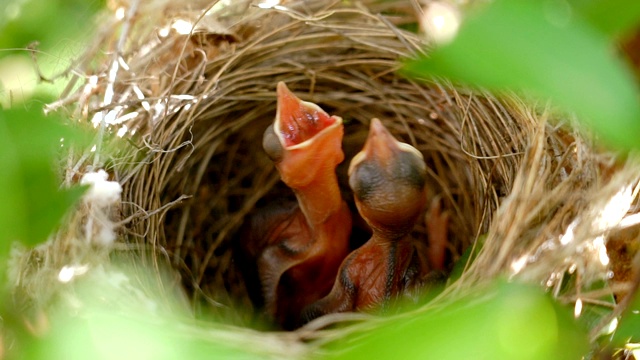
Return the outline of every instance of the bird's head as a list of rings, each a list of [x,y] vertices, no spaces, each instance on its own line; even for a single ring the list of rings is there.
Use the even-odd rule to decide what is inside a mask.
[[[303,101],[291,92],[283,82],[278,82],[277,87],[277,112],[274,122],[265,132],[263,139],[263,146],[268,156],[276,163],[283,179],[288,185],[293,187],[305,185],[315,177],[319,171],[329,171],[333,173],[337,164],[343,161],[344,157],[342,150],[343,125],[340,116],[331,116],[314,103]]]
[[[378,119],[372,119],[369,134],[363,149],[352,159],[349,169],[349,183],[354,195],[359,212],[374,230],[397,234],[405,233],[411,230],[422,210],[426,200],[425,186],[426,180],[426,166],[421,153],[416,149],[408,144],[397,141]]]

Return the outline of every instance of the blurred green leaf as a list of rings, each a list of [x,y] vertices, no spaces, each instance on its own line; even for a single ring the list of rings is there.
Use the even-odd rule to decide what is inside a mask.
[[[23,48],[35,41],[41,42],[47,50],[59,44],[62,39],[77,38],[87,35],[87,20],[105,4],[105,0],[93,0],[89,1],[79,0],[49,0],[45,1],[29,0],[5,0],[0,3],[0,48]]]
[[[628,32],[637,28],[640,24],[640,1],[618,0],[573,0],[572,2],[575,8],[589,23],[600,31],[612,37],[618,37]]]
[[[250,341],[228,329],[221,328],[214,323],[199,323],[194,320],[186,297],[172,270],[161,260],[153,268],[145,266],[141,258],[128,254],[129,259],[118,258],[117,265],[103,264],[78,277],[73,279],[73,296],[59,296],[48,310],[51,330],[38,337],[23,334],[9,354],[19,359],[62,359],[69,360],[100,359],[104,360],[212,359],[249,359],[268,358],[259,354],[258,346],[246,346]]]
[[[405,66],[406,73],[416,76],[444,76],[455,82],[461,82],[496,90],[510,89],[528,92],[544,99],[550,99],[563,109],[574,112],[591,126],[609,143],[625,149],[640,147],[640,103],[638,99],[638,92],[631,73],[616,56],[608,38],[560,6],[556,6],[556,2],[523,0],[519,1],[497,0],[464,23],[453,42],[434,51],[429,57],[410,61]]]
[[[573,272],[565,271],[561,279],[562,283],[556,296],[563,297],[575,297],[576,294],[584,294],[580,299],[582,302],[582,307],[577,320],[585,329],[592,329],[599,325],[604,319],[610,316],[616,304],[615,298],[613,293],[609,287],[609,283],[604,280],[598,280],[586,285],[577,272]],[[607,327],[600,332],[600,336],[611,335],[611,330]],[[601,293],[602,295],[596,298],[590,295],[590,293]]]
[[[57,151],[61,146],[61,138],[67,146],[72,142],[82,139],[78,132],[64,126],[54,118],[45,118],[41,110],[10,110],[0,112],[0,169],[0,196],[3,200],[0,204],[0,238],[0,255],[6,253],[10,243],[15,240],[31,245],[44,241],[60,222],[65,213],[82,195],[84,188],[60,189],[60,181],[54,170],[56,162]]]
[[[632,302],[627,308],[620,320],[619,325],[613,338],[612,342],[614,346],[621,347],[629,342],[633,342],[637,343],[640,342],[640,291],[637,291]]]
[[[21,104],[31,99],[37,99],[51,102],[56,100],[67,84],[68,78],[56,77],[68,70],[74,59],[79,57],[88,44],[96,24],[92,19],[97,11],[104,7],[106,0],[49,0],[45,1],[33,0],[1,0],[0,5],[0,105],[6,108]],[[39,68],[42,75],[46,78],[53,79],[54,83],[40,82],[34,66]],[[33,58],[31,52],[26,47],[33,47]]]
[[[8,249],[11,241],[19,238],[23,229],[27,228],[27,220],[25,214],[27,205],[23,200],[25,196],[20,177],[12,174],[20,174],[19,149],[15,146],[3,113],[0,112],[0,170],[0,199],[0,229],[0,256],[8,253]]]
[[[256,359],[256,355],[251,356],[241,350],[227,346],[221,342],[207,341],[205,336],[197,337],[187,331],[189,325],[179,323],[180,319],[162,318],[148,314],[141,316],[130,313],[115,313],[107,309],[92,309],[83,313],[82,317],[66,317],[55,319],[52,324],[58,330],[41,340],[32,342],[22,355],[28,359],[49,359],[81,360],[88,359],[119,360],[133,359],[137,360],[182,359]]]
[[[593,329],[611,314],[616,304],[615,298],[613,292],[610,290],[608,282],[603,280],[600,280],[581,290],[587,293],[593,291],[597,292],[602,291],[603,295],[596,299],[590,299],[598,302],[593,302],[583,301],[583,305],[582,312],[578,320],[579,322],[583,324],[585,329]],[[601,334],[604,335],[612,335],[609,329],[605,328]],[[573,274],[572,277],[576,277]]]
[[[342,359],[461,359],[578,359],[589,351],[587,336],[568,313],[537,287],[502,283],[489,291],[477,292],[462,300],[436,311],[399,319],[357,339],[347,339],[335,345],[347,350],[337,352],[335,358]]]

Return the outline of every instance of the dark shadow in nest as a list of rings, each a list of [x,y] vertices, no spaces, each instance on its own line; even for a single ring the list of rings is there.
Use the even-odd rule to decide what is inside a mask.
[[[486,230],[501,196],[508,192],[527,142],[524,129],[496,99],[450,89],[439,84],[421,85],[396,75],[399,55],[415,51],[407,45],[419,43],[413,34],[389,30],[388,24],[351,12],[337,13],[322,19],[323,26],[309,26],[306,22],[271,13],[283,26],[258,43],[240,44],[235,54],[224,55],[207,64],[206,74],[211,75],[224,68],[207,98],[200,103],[184,141],[192,141],[192,147],[183,149],[172,159],[184,169],[182,173],[171,172],[161,199],[166,202],[183,194],[194,195],[191,200],[169,211],[164,225],[166,244],[162,244],[173,254],[174,265],[182,271],[185,284],[197,311],[249,326],[255,318],[254,307],[241,275],[234,268],[232,250],[248,216],[273,202],[293,199],[293,193],[281,183],[273,164],[262,150],[262,134],[275,117],[275,85],[282,80],[302,99],[316,103],[329,113],[343,116],[345,126],[343,145],[345,159],[338,169],[339,179],[347,201],[352,202],[346,179],[346,170],[352,156],[362,148],[371,118],[379,118],[397,139],[412,145],[422,152],[428,167],[429,196],[442,196],[444,209],[451,213],[450,234],[447,254],[449,266]],[[426,225],[420,220],[412,235],[426,241]],[[362,29],[343,27],[344,21],[353,21],[356,17]],[[369,236],[365,232],[354,237],[353,246],[360,244]],[[400,34],[408,38],[397,41]]]
[[[548,252],[546,259],[537,256],[543,241],[563,233],[569,224],[565,219],[583,218],[588,225],[593,217],[585,208],[585,203],[608,196],[601,182],[590,146],[571,132],[563,135],[556,125],[544,125],[548,109],[533,109],[508,96],[499,100],[490,94],[451,88],[447,83],[411,81],[397,74],[403,58],[430,51],[423,38],[405,28],[417,28],[416,12],[409,2],[366,0],[356,2],[287,0],[287,4],[294,12],[250,7],[251,1],[237,0],[220,13],[196,11],[190,15],[195,23],[208,17],[217,26],[194,28],[194,33],[161,35],[178,13],[188,17],[182,5],[173,4],[173,14],[155,6],[157,12],[109,23],[96,45],[90,49],[67,89],[68,98],[55,107],[75,104],[74,117],[85,119],[106,110],[127,123],[134,148],[113,161],[114,178],[123,185],[123,232],[139,247],[171,262],[179,270],[196,314],[251,327],[259,314],[234,263],[232,251],[249,215],[275,201],[293,200],[293,193],[279,182],[277,173],[261,147],[262,134],[275,115],[275,86],[279,80],[286,82],[294,93],[345,119],[345,160],[338,170],[344,190],[349,159],[362,147],[370,118],[379,117],[396,137],[420,149],[426,160],[431,193],[442,197],[445,209],[451,213],[448,255],[450,266],[482,235],[487,234],[481,254],[455,285],[444,290],[458,295],[476,283],[510,272],[514,260],[535,253],[537,259],[519,279],[539,283],[558,273],[548,266],[558,263],[568,267],[564,253]],[[637,238],[636,234],[614,234],[609,247],[611,260],[629,263],[638,249],[615,237]],[[33,298],[41,298],[45,280],[35,269],[25,272]],[[68,264],[62,254],[70,249],[62,242],[63,249],[46,252],[60,266]],[[613,268],[617,282],[627,282],[632,268]],[[636,170],[630,165],[617,180],[636,179]],[[425,224],[419,222],[413,232],[415,238],[426,239]],[[118,95],[114,103],[103,103],[112,87]],[[367,233],[354,237],[353,248],[367,237]],[[121,64],[119,72],[114,72],[112,64]],[[87,154],[78,164],[94,157]],[[126,34],[130,24],[137,30]],[[83,80],[87,86],[72,86]],[[157,266],[158,257],[148,261]],[[352,200],[348,190],[344,199]]]
[[[186,232],[198,242],[188,243],[191,247],[180,250],[187,255],[182,258],[184,268],[189,270],[183,273],[186,287],[194,296],[194,305],[205,313],[250,327],[264,319],[260,311],[261,303],[258,284],[238,271],[233,254],[234,247],[247,225],[246,221],[267,207],[277,204],[295,202],[294,193],[281,182],[272,162],[268,159],[261,146],[262,133],[273,120],[275,109],[275,94],[272,100],[263,102],[264,114],[225,136],[223,143],[209,145],[218,147],[207,166],[205,175],[197,192],[190,204],[192,214]],[[425,132],[419,124],[407,124],[414,137],[418,135],[417,140],[404,131],[406,127],[388,120],[393,115],[387,114],[385,122],[397,138],[408,143],[417,141],[418,148],[422,151],[429,168],[434,170],[429,181],[430,196],[443,193],[443,183],[447,188],[451,198],[445,200],[461,204],[473,204],[477,199],[468,199],[468,191],[460,188],[459,175],[449,174],[445,165],[451,162],[450,156],[442,153],[442,149],[423,139],[439,134]],[[347,171],[350,160],[363,146],[368,130],[368,120],[361,118],[346,118],[343,146],[345,160],[338,166],[337,173],[344,198],[354,210],[353,198],[348,186]],[[453,234],[453,240],[447,253],[449,268],[464,249],[460,245],[475,226],[466,219],[458,219],[450,227],[460,229],[460,223],[467,229]],[[356,221],[351,241],[353,250],[366,241],[370,235],[364,223]],[[424,222],[419,222],[412,235],[426,244],[426,231]],[[168,232],[175,227],[171,224],[178,221],[180,210],[169,211],[166,224]],[[193,133],[205,132],[208,123],[204,121],[194,128]],[[324,106],[329,113],[341,114],[340,109]],[[435,126],[442,126],[442,119],[430,119]],[[458,159],[463,173],[466,159]],[[374,116],[384,118],[384,112]],[[444,207],[453,208],[450,202]],[[286,213],[286,206],[280,209]]]
[[[337,172],[344,198],[353,209],[353,199],[347,183],[347,169],[352,156],[361,150],[367,135],[370,118],[378,116],[398,139],[416,146],[423,154],[429,170],[428,179],[429,197],[442,196],[445,209],[451,212],[450,237],[446,256],[449,269],[478,235],[486,231],[491,215],[501,197],[507,194],[519,156],[503,157],[489,155],[522,151],[526,145],[522,138],[521,129],[504,108],[495,100],[425,89],[434,97],[441,97],[439,105],[426,112],[422,106],[407,111],[414,116],[412,121],[402,122],[388,107],[372,113],[366,106],[354,109],[352,101],[342,100],[332,106],[315,98],[332,99],[330,95],[315,94],[314,99],[305,96],[304,83],[289,83],[303,99],[316,102],[331,114],[359,114],[356,116],[345,115],[345,133],[343,144],[345,159],[338,167]],[[275,203],[295,202],[294,193],[281,182],[273,164],[262,149],[262,134],[275,117],[275,93],[272,89],[271,97],[246,108],[260,107],[259,115],[236,128],[220,134],[217,139],[209,144],[203,142],[199,153],[215,147],[207,163],[205,174],[189,206],[191,213],[184,233],[191,241],[182,243],[183,249],[173,248],[168,240],[169,250],[182,252],[183,275],[188,292],[193,294],[194,305],[200,312],[247,326],[253,326],[261,321],[259,287],[254,281],[247,283],[234,263],[233,249],[250,216]],[[502,116],[509,126],[502,129],[493,124],[472,128],[468,139],[460,139],[465,116],[474,121],[486,123],[491,116]],[[167,240],[180,221],[182,208],[168,212],[166,226]],[[365,227],[356,227],[352,241],[352,248],[356,248],[370,237]],[[426,244],[426,225],[420,220],[411,235]],[[214,122],[202,120],[193,127],[193,134],[205,134]],[[473,107],[468,112],[460,106],[460,102],[472,103]],[[478,143],[483,141],[494,143],[494,148]],[[476,153],[477,157],[468,155],[465,151]],[[216,123],[224,123],[224,119],[215,119]],[[348,95],[357,98],[357,92]],[[230,113],[229,118],[240,115]],[[196,165],[190,171],[198,171]]]

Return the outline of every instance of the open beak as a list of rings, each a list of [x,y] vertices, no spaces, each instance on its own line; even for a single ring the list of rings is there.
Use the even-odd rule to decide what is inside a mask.
[[[277,112],[274,124],[274,130],[280,141],[285,148],[293,148],[306,146],[308,141],[312,139],[318,134],[329,128],[342,125],[342,119],[337,116],[330,116],[318,106],[314,103],[303,101],[293,94],[287,87],[284,82],[277,83]]]

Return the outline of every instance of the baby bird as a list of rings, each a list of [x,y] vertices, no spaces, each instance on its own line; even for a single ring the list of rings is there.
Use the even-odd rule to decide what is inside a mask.
[[[327,313],[369,310],[386,302],[414,285],[425,271],[409,234],[420,216],[426,201],[425,185],[426,181],[426,167],[421,153],[411,146],[396,140],[377,118],[371,121],[369,134],[363,149],[351,161],[349,169],[349,183],[354,194],[356,205],[360,214],[372,229],[372,236],[365,244],[351,253],[342,263],[331,292],[325,297],[304,309],[303,318],[308,321]]]
[[[345,159],[342,149],[343,126],[341,117],[330,116],[314,103],[302,101],[293,94],[282,81],[277,84],[277,113],[273,124],[266,129],[263,140],[263,147],[268,156],[273,160],[283,182],[294,191],[297,201],[297,206],[272,211],[258,236],[263,238],[245,245],[246,250],[254,255],[265,308],[268,315],[285,329],[291,329],[301,324],[300,314],[303,308],[329,293],[340,265],[349,252],[349,240],[352,224],[351,213],[341,194],[335,172],[336,166]]]

